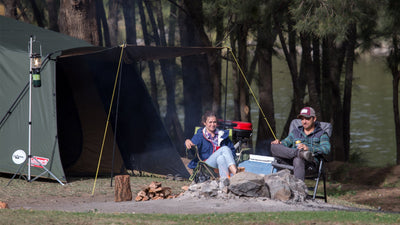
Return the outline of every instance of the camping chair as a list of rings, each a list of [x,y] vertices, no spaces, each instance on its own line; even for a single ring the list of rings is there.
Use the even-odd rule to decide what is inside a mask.
[[[200,157],[199,155],[198,148],[195,146],[190,149],[186,149],[186,154],[188,159],[191,159],[198,158],[198,163],[192,174],[189,178],[190,181],[195,181],[196,183],[205,181],[203,179],[207,180],[210,179],[215,179],[219,176],[215,169],[206,164]],[[243,161],[247,160],[249,157],[248,150],[249,152],[250,148],[242,148],[242,140],[240,140],[236,143],[234,143],[234,147],[236,151],[237,158],[236,159],[236,164],[238,164]],[[233,130],[229,128],[228,129],[224,129],[229,131],[229,137],[232,142],[233,140]],[[196,126],[195,128],[195,132],[194,133],[196,134],[198,130],[203,127]],[[197,173],[202,173],[200,174]]]
[[[189,178],[190,181],[195,181],[196,183],[203,182],[209,179],[215,179],[219,176],[214,169],[214,168],[210,167],[207,163],[200,158],[199,153],[197,146],[194,146],[190,149],[186,149],[186,154],[188,159],[192,159],[196,158],[198,159],[198,163],[192,174]],[[196,134],[198,130],[203,127],[197,126],[195,128],[194,134]],[[229,136],[231,137],[232,133],[230,130]]]
[[[232,128],[226,128],[224,129],[229,131],[229,139],[233,142],[237,157],[236,160],[236,164],[240,164],[239,163],[249,159],[249,155],[251,150],[251,148],[245,147],[242,145],[244,141],[242,141],[244,140],[239,138],[237,142],[235,144],[234,139],[234,133]],[[196,134],[199,129],[203,127],[197,126],[195,128],[194,134]],[[187,157],[188,155],[188,149],[186,149]]]
[[[316,198],[324,199],[325,202],[327,202],[326,185],[326,177],[324,169],[324,163],[326,160],[322,154],[315,154],[313,157],[317,159],[318,163],[314,163],[306,162],[305,167],[305,179],[315,180],[315,187],[309,187],[309,190],[313,190],[312,200]],[[277,170],[284,169],[288,169],[293,171],[293,166],[284,164],[277,159],[272,163],[272,171]],[[332,133],[332,127],[330,123],[320,122],[321,127],[327,134],[330,137]],[[300,119],[295,119],[290,123],[289,133],[294,129],[302,124]],[[316,195],[321,177],[323,182],[323,195]],[[312,195],[307,195],[310,197]]]
[[[207,180],[211,179],[215,180],[219,176],[214,169],[215,168],[210,167],[207,163],[200,158],[197,146],[193,146],[191,149],[187,149],[187,152],[188,158],[192,159],[194,158],[198,158],[198,163],[192,174],[189,178],[190,181],[195,181],[195,183],[201,183]]]

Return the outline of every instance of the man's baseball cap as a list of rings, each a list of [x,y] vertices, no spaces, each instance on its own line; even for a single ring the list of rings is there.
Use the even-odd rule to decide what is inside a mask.
[[[297,118],[304,117],[308,118],[310,117],[314,117],[316,116],[315,111],[313,108],[309,107],[305,107],[301,109],[300,113],[297,117]]]

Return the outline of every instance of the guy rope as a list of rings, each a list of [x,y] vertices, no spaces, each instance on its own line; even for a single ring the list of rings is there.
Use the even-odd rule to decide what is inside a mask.
[[[268,121],[254,93],[245,75],[238,62],[238,61],[230,47],[226,47],[231,54],[238,69],[239,69],[240,73],[242,76],[244,80],[250,91],[250,92],[254,99],[263,117],[263,118],[266,122],[271,132],[274,137],[274,139],[278,139],[277,138]]]
[[[118,66],[115,79],[112,96],[110,105],[107,118],[106,125],[103,137],[100,154],[99,158],[93,187],[92,191],[92,195],[94,195],[95,188],[99,170],[102,156],[108,128],[111,112],[112,110],[115,93],[116,87],[118,82],[118,78],[120,71],[121,64],[123,55],[124,49],[126,46],[126,44],[122,44],[124,45],[121,45],[121,51]]]

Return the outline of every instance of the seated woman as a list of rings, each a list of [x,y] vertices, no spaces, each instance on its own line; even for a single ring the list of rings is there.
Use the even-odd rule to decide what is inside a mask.
[[[231,174],[237,174],[237,169],[235,161],[236,155],[234,146],[232,142],[229,138],[229,131],[225,130],[221,130],[217,129],[217,120],[216,115],[212,112],[207,111],[202,117],[202,122],[205,127],[198,130],[196,134],[190,139],[185,139],[185,145],[187,149],[191,149],[193,146],[197,146],[201,160],[205,161],[208,165],[214,168],[218,168],[219,172],[220,178],[229,178]],[[192,169],[196,168],[197,164],[199,160],[195,157],[187,166]]]

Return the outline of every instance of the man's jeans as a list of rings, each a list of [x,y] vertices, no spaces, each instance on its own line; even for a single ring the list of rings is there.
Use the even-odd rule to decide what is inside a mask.
[[[235,164],[234,157],[233,159],[232,151],[229,147],[225,146],[223,146],[220,148],[211,155],[205,162],[210,166],[214,168],[218,168],[220,177],[223,178],[229,177],[229,172],[230,174],[228,167]]]
[[[283,163],[288,164],[292,164],[294,168],[294,176],[299,179],[304,180],[305,176],[305,160],[299,157],[299,150],[294,148],[289,148],[281,144],[271,144],[271,151],[273,156],[282,159]]]

